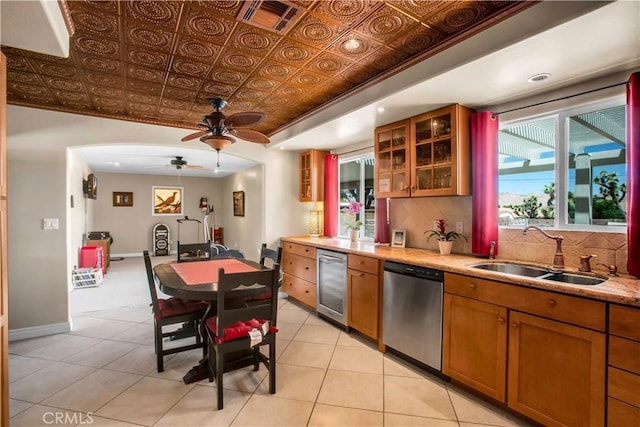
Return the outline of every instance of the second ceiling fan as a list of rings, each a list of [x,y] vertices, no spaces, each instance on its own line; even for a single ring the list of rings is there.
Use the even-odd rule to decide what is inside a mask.
[[[210,98],[209,102],[215,110],[211,113],[203,117],[202,121],[197,125],[205,130],[193,133],[182,138],[181,141],[188,141],[198,138],[204,143],[215,149],[218,154],[218,161],[217,165],[219,168],[219,151],[225,147],[235,142],[235,137],[237,137],[250,142],[262,144],[268,144],[270,141],[267,136],[257,131],[244,128],[246,127],[256,125],[262,122],[266,117],[264,113],[256,112],[242,112],[233,114],[227,117],[220,111],[229,104],[223,98]]]

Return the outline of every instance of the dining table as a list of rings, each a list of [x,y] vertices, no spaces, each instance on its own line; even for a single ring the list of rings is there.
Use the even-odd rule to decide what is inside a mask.
[[[183,299],[207,301],[208,306],[200,323],[200,333],[206,347],[207,334],[205,330],[207,318],[214,314],[218,293],[218,284],[219,270],[223,269],[226,274],[270,270],[270,268],[248,259],[231,258],[179,263],[174,261],[156,265],[153,270],[158,280],[159,289],[165,294]],[[265,292],[265,287],[257,284],[249,284],[240,286],[227,294],[224,305],[236,306],[245,304],[246,297],[260,294]],[[201,380],[209,377],[209,368],[208,359],[205,355],[196,366],[192,367],[183,377],[183,381],[187,384]],[[251,353],[239,354],[230,363],[235,367],[252,364]]]

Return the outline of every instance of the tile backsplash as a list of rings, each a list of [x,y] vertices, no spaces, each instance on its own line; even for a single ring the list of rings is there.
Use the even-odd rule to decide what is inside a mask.
[[[472,197],[458,196],[456,197],[436,197],[389,199],[389,211],[390,229],[406,229],[406,247],[437,250],[437,242],[433,239],[427,243],[424,232],[433,228],[433,221],[443,218],[447,223],[447,230],[454,230],[457,221],[463,221],[464,234],[468,241],[455,241],[452,252],[471,255]],[[566,267],[579,268],[580,255],[598,255],[591,261],[592,271],[606,274],[606,267],[596,265],[598,262],[617,265],[620,273],[627,274],[627,238],[625,233],[614,233],[558,230],[546,230],[551,234],[559,234],[564,237],[563,250]],[[499,248],[498,259],[503,259],[546,264],[552,264],[557,243],[532,229],[527,235],[522,235],[522,230],[502,228],[499,231]]]

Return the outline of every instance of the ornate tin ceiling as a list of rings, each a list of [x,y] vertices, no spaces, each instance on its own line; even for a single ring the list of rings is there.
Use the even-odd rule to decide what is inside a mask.
[[[207,98],[220,96],[230,102],[224,114],[246,111],[264,112],[268,119],[252,129],[271,135],[309,114],[368,85],[391,75],[520,11],[531,3],[507,1],[421,1],[417,0],[371,1],[367,0],[268,2],[253,1],[248,24],[239,20],[237,15],[247,16],[247,3],[242,1],[67,1],[65,5],[72,30],[69,58],[59,58],[3,46],[7,59],[8,102],[12,104],[192,129],[212,109]]]

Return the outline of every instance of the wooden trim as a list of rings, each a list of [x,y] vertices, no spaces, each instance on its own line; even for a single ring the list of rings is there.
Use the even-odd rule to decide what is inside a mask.
[[[9,426],[9,402],[8,339],[9,332],[8,319],[8,279],[7,268],[8,264],[7,255],[7,192],[6,183],[7,179],[6,166],[6,105],[7,91],[6,58],[4,54],[0,53],[0,341],[0,427]]]

